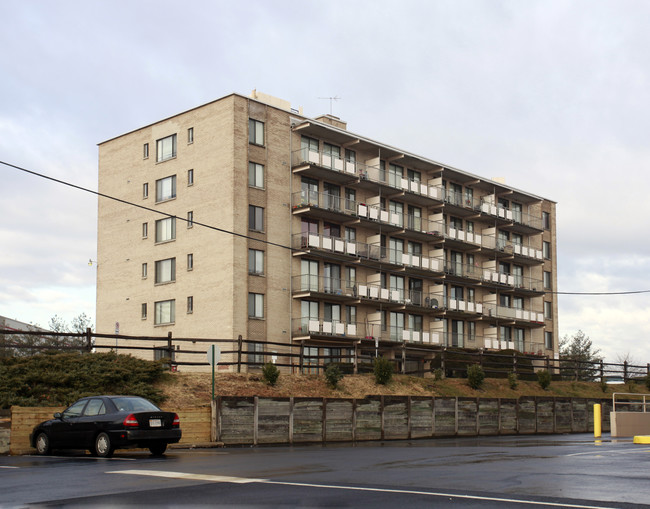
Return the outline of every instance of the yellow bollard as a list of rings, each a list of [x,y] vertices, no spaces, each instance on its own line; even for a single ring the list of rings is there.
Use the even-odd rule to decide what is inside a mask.
[[[594,404],[594,438],[601,438],[601,421],[602,423],[601,414],[601,404]]]

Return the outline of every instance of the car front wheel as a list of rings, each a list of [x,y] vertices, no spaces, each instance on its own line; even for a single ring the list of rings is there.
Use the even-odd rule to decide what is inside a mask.
[[[152,455],[156,456],[160,456],[163,455],[166,450],[167,446],[167,443],[163,442],[159,442],[161,443],[156,443],[149,446],[149,449]]]
[[[95,440],[94,451],[93,451],[96,456],[103,457],[107,458],[112,456],[114,449],[109,436],[104,431],[97,436]]]
[[[37,453],[40,455],[47,455],[51,453],[50,443],[48,435],[44,432],[40,432],[37,436],[35,443]]]

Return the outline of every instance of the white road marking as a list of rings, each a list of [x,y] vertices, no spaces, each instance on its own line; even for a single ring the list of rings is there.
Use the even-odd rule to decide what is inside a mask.
[[[565,457],[569,457],[589,455],[603,456],[609,454],[627,454],[646,453],[650,452],[650,449],[646,449],[622,450],[609,450],[599,449],[596,451],[592,451],[586,452],[576,453],[565,455]]]
[[[13,466],[0,466],[0,468],[9,469],[18,469],[21,467]]]
[[[532,501],[530,500],[455,494],[449,493],[395,489],[362,487],[314,484],[280,481],[274,481],[267,479],[258,479],[223,476],[167,471],[143,470],[122,470],[120,471],[110,471],[105,473],[112,474],[140,475],[176,479],[180,479],[219,482],[225,482],[242,484],[255,483],[327,489],[333,489],[385,493],[408,494],[487,501],[558,507],[581,509],[616,509],[612,506],[600,506]]]

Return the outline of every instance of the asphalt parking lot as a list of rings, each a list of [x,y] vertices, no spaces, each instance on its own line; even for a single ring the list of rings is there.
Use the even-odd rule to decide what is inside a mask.
[[[54,507],[108,505],[154,505],[164,507],[207,504],[219,506],[256,507],[354,507],[363,506],[394,507],[399,504],[415,507],[589,507],[650,507],[650,446],[633,444],[632,439],[612,440],[606,435],[600,441],[587,434],[451,438],[413,441],[372,442],[349,444],[209,449],[173,449],[162,458],[152,458],[143,452],[119,451],[113,459],[96,459],[85,453],[46,457],[26,456],[0,458],[0,506],[5,507]]]

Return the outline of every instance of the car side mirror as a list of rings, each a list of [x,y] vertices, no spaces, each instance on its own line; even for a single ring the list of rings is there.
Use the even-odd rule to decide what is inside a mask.
[[[62,414],[59,412],[55,412],[57,413],[54,413],[53,417],[56,419],[60,419],[62,418]]]

